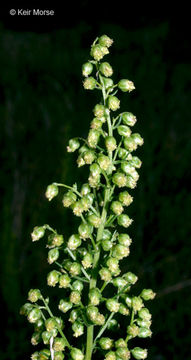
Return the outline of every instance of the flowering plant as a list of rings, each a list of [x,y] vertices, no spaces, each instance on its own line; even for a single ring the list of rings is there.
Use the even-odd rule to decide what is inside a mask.
[[[108,54],[113,41],[105,34],[93,42],[90,53],[91,59],[82,66],[82,73],[84,77],[83,87],[88,90],[98,89],[102,95],[102,99],[93,109],[94,118],[91,123],[87,139],[75,138],[70,140],[67,149],[68,153],[78,151],[77,167],[88,165],[90,170],[88,180],[80,188],[75,184],[71,186],[56,182],[48,186],[45,195],[50,202],[62,188],[67,189],[63,196],[63,206],[69,208],[80,221],[78,229],[67,240],[54,229],[48,225],[39,226],[35,227],[31,235],[34,242],[47,235],[48,263],[56,267],[48,273],[47,280],[48,285],[52,287],[58,286],[61,296],[58,306],[59,314],[55,316],[52,312],[49,305],[49,298],[43,296],[39,289],[31,289],[28,294],[28,302],[21,307],[21,314],[26,315],[29,322],[34,325],[34,332],[31,339],[33,345],[44,344],[42,349],[36,351],[31,355],[31,360],[40,360],[44,359],[61,360],[65,358],[75,360],[90,360],[96,356],[106,360],[128,360],[132,356],[136,359],[145,359],[147,355],[147,350],[141,347],[131,347],[131,339],[137,337],[142,338],[151,337],[151,315],[143,302],[154,298],[155,294],[151,289],[143,289],[137,297],[132,294],[132,288],[138,279],[136,275],[129,271],[124,273],[120,267],[120,261],[129,256],[132,241],[126,230],[133,221],[124,210],[132,203],[133,199],[128,191],[135,188],[139,177],[137,169],[141,168],[141,159],[131,154],[144,142],[139,133],[132,133],[131,128],[136,124],[136,118],[131,112],[125,112],[115,115],[120,106],[120,101],[116,96],[118,89],[124,92],[130,92],[135,89],[133,82],[123,78],[115,85],[112,79],[113,70],[109,62],[102,62],[103,57]],[[91,75],[95,69],[95,76]]]

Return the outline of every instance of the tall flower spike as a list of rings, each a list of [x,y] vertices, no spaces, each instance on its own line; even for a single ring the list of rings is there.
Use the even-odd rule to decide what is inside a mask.
[[[75,137],[69,140],[67,148],[68,153],[78,152],[77,163],[78,167],[85,166],[89,168],[89,175],[80,188],[77,184],[71,186],[60,183],[55,183],[48,185],[45,195],[50,202],[63,188],[62,202],[64,207],[79,219],[77,226],[66,239],[49,225],[35,227],[31,234],[32,241],[37,241],[47,236],[48,264],[52,267],[47,276],[47,285],[56,289],[59,299],[57,305],[60,312],[60,317],[55,317],[49,306],[49,298],[44,298],[42,292],[38,289],[31,289],[28,294],[28,302],[21,309],[21,314],[27,316],[28,321],[34,325],[34,331],[31,341],[34,346],[42,341],[43,349],[35,352],[31,355],[32,360],[50,359],[61,360],[68,358],[75,360],[91,360],[97,356],[106,360],[129,360],[132,354],[134,359],[146,359],[148,350],[135,345],[132,349],[129,339],[151,337],[151,315],[143,302],[154,299],[155,293],[150,289],[143,289],[138,296],[133,294],[133,286],[139,278],[132,271],[125,272],[125,264],[121,267],[121,260],[129,257],[132,240],[128,234],[128,230],[133,220],[129,217],[128,208],[133,201],[131,192],[137,185],[139,177],[138,170],[143,162],[132,153],[143,144],[143,139],[140,134],[132,131],[137,119],[130,111],[120,113],[120,100],[116,95],[119,90],[130,93],[135,87],[132,81],[125,79],[120,80],[115,84],[112,78],[113,69],[106,57],[114,40],[106,35],[102,35],[93,42],[90,52],[91,58],[82,65],[83,85],[85,90],[98,90],[102,95],[93,108],[93,115],[86,139]],[[65,322],[71,324],[71,332],[64,326]],[[124,321],[125,316],[126,327],[119,327]],[[110,338],[112,331],[114,336]],[[78,341],[76,348],[76,337]]]

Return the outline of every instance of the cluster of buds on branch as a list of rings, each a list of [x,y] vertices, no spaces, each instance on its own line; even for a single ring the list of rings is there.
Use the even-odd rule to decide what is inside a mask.
[[[89,178],[80,188],[75,184],[71,186],[60,183],[54,183],[48,186],[45,195],[50,202],[62,188],[66,190],[63,195],[63,206],[70,209],[79,219],[79,225],[75,232],[67,239],[48,225],[35,227],[31,235],[33,242],[47,236],[48,263],[55,267],[47,275],[47,284],[52,287],[57,287],[60,292],[60,299],[57,305],[59,315],[55,316],[49,308],[49,298],[44,298],[39,289],[30,289],[28,296],[28,301],[21,309],[21,313],[27,316],[28,321],[34,325],[34,333],[31,340],[33,345],[44,344],[44,348],[33,353],[30,359],[35,360],[49,359],[54,360],[70,359],[75,360],[90,360],[94,358],[109,360],[147,359],[147,349],[137,346],[131,347],[131,339],[151,337],[151,314],[143,302],[155,298],[155,293],[150,289],[143,289],[140,294],[132,295],[132,288],[138,279],[136,275],[130,271],[123,273],[119,262],[129,256],[132,239],[126,232],[133,220],[127,215],[127,208],[132,202],[131,189],[135,188],[139,177],[138,170],[141,166],[141,160],[132,153],[144,143],[140,134],[131,132],[136,122],[136,118],[131,112],[115,113],[120,107],[120,100],[116,95],[119,90],[123,92],[130,92],[135,89],[132,81],[123,78],[116,85],[111,78],[113,71],[112,66],[106,61],[100,62],[109,52],[109,48],[113,42],[108,36],[104,35],[95,40],[90,51],[91,59],[82,66],[82,73],[84,77],[83,85],[85,89],[92,90],[96,89],[102,93],[102,99],[93,109],[93,116],[88,134],[87,139],[75,138],[70,140],[67,148],[68,152],[78,152],[77,162],[78,168],[87,165],[89,169]]]

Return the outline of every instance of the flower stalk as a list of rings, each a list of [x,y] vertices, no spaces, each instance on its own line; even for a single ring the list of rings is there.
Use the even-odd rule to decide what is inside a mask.
[[[151,314],[145,306],[144,301],[152,300],[156,294],[150,289],[143,289],[140,294],[133,295],[132,288],[138,279],[136,275],[130,272],[124,273],[120,265],[121,260],[128,257],[130,253],[131,238],[128,234],[128,228],[133,221],[128,215],[126,210],[134,200],[129,192],[136,187],[139,177],[138,170],[142,163],[138,157],[133,155],[133,151],[143,144],[143,140],[140,134],[131,132],[137,118],[130,112],[124,112],[113,116],[120,108],[120,99],[116,96],[118,90],[129,93],[135,89],[134,82],[124,78],[115,84],[111,77],[113,73],[113,67],[106,61],[102,61],[103,57],[109,54],[109,49],[113,42],[107,35],[96,38],[91,47],[90,53],[91,57],[82,67],[82,73],[84,77],[83,85],[86,90],[99,90],[102,95],[100,102],[93,109],[94,116],[86,139],[78,137],[69,140],[67,152],[78,152],[77,163],[78,167],[89,166],[89,178],[80,188],[76,183],[72,186],[54,182],[47,187],[45,195],[50,202],[64,189],[62,204],[69,209],[79,218],[79,226],[68,240],[49,225],[36,226],[31,234],[32,240],[37,241],[45,236],[48,250],[48,263],[52,266],[57,266],[57,270],[53,269],[48,273],[47,280],[48,286],[58,288],[59,301],[58,306],[58,316],[54,316],[49,305],[49,298],[45,299],[39,289],[30,289],[28,296],[28,302],[21,307],[21,314],[26,315],[29,322],[34,325],[34,333],[31,339],[32,344],[40,346],[43,342],[44,348],[38,350],[32,354],[31,359],[36,360],[50,359],[55,360],[62,360],[66,357],[75,360],[90,360],[94,359],[115,360],[128,360],[132,356],[136,359],[146,359],[148,350],[137,347],[132,348],[131,339],[136,337],[141,338],[151,337]],[[73,333],[65,332],[64,328],[70,328]],[[117,332],[121,325],[120,338]]]

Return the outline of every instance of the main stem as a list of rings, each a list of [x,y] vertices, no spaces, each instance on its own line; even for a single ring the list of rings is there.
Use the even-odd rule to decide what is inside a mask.
[[[89,289],[95,288],[96,287],[98,271],[98,264],[100,256],[100,245],[98,245],[98,243],[102,238],[105,225],[107,216],[107,207],[110,196],[111,189],[110,189],[107,184],[105,188],[104,201],[104,205],[102,210],[101,221],[100,225],[97,232],[96,243],[96,249],[94,255],[93,263],[92,268],[92,275],[91,277]],[[86,355],[86,360],[91,360],[92,355],[93,345],[94,325],[90,325],[87,329]],[[104,84],[101,75],[99,75],[100,81],[102,85],[102,91],[104,106],[106,102],[107,97]],[[109,135],[112,136],[112,129],[110,116],[108,111],[106,115],[108,128]],[[110,160],[112,161],[112,153],[109,153]]]

